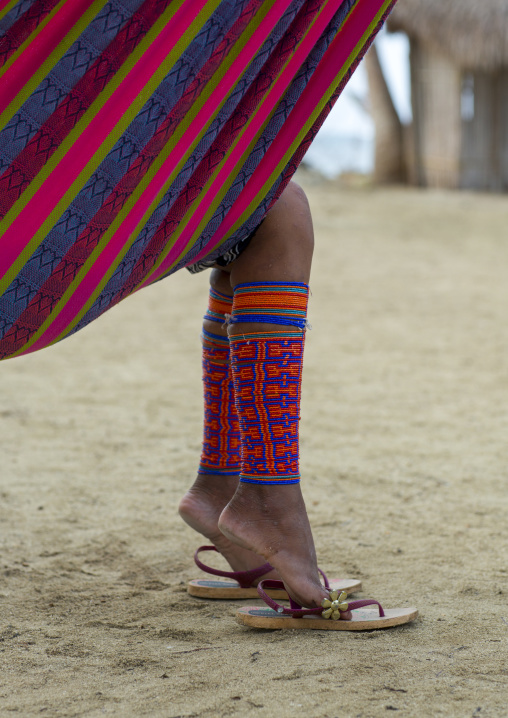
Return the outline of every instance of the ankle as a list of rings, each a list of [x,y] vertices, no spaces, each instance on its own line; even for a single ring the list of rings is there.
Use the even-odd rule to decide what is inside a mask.
[[[258,514],[269,516],[274,515],[278,521],[283,520],[284,515],[289,515],[306,507],[303,498],[300,484],[263,485],[246,483],[240,481],[227,509],[240,512],[254,511]]]
[[[188,493],[195,493],[208,496],[215,499],[218,496],[228,496],[232,498],[238,486],[238,476],[228,476],[216,474],[206,474],[198,473],[195,480]]]

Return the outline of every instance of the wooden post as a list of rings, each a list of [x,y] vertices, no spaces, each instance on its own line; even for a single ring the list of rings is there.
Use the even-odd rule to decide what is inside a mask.
[[[432,187],[457,188],[460,183],[461,145],[461,71],[447,59],[416,40],[411,41],[411,68],[414,138],[418,184]]]
[[[395,183],[404,181],[405,175],[403,157],[403,132],[401,123],[392,101],[374,44],[366,55],[365,62],[368,77],[370,108],[375,124],[375,157],[374,180],[379,183]]]

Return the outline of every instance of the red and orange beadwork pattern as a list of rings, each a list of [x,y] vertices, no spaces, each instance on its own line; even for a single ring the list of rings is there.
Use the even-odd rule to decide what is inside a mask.
[[[204,432],[199,474],[239,475],[241,466],[241,439],[229,359],[229,344],[228,339],[203,331],[203,352],[202,356],[203,368],[204,402]]]
[[[240,477],[241,482],[264,484],[298,483],[300,479],[299,470],[299,460],[298,429],[300,413],[300,396],[304,341],[304,332],[295,330],[285,332],[245,334],[230,337],[231,362],[242,441],[242,469]]]
[[[204,431],[202,451],[199,469],[200,474],[239,475],[241,467],[241,439],[229,359],[230,351],[228,338],[203,330],[202,339],[202,356],[204,399]],[[225,320],[225,315],[232,312],[232,298],[211,288],[209,298],[208,308],[204,318],[222,324]]]

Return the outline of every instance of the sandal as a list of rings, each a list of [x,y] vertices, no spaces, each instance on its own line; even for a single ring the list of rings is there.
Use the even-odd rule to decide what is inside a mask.
[[[241,608],[237,611],[236,618],[239,623],[250,627],[270,629],[306,629],[354,631],[386,628],[410,622],[417,618],[418,612],[415,608],[383,609],[380,603],[372,599],[363,599],[346,602],[346,592],[339,593],[335,590],[330,591],[330,598],[323,600],[322,607],[307,609],[303,608],[289,597],[291,608],[277,604],[264,589],[267,588],[273,596],[273,590],[283,591],[283,582],[268,579],[260,582],[257,589],[258,594],[270,608],[262,608],[250,606]],[[363,607],[375,605],[376,609],[367,609]]]
[[[258,598],[258,593],[255,581],[273,569],[269,562],[249,571],[224,571],[206,566],[198,558],[198,554],[202,551],[213,551],[218,552],[215,546],[202,546],[196,550],[194,557],[195,564],[202,570],[214,576],[223,577],[230,580],[216,580],[198,579],[189,581],[188,588],[189,594],[198,597],[216,599],[235,599]],[[328,579],[324,573],[319,568],[325,587],[329,590],[335,590],[346,594],[361,590],[361,582],[353,579]],[[269,588],[269,595],[273,598],[286,598],[287,594],[283,587],[282,582],[278,582],[282,588]]]

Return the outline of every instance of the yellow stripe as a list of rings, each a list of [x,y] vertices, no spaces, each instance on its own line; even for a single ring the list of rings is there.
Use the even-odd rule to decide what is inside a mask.
[[[60,0],[60,1],[41,22],[37,25],[35,29],[10,57],[0,70],[0,80],[7,71],[18,58],[35,39],[45,27],[53,18],[58,11],[64,4],[66,0]]]
[[[14,7],[18,1],[19,0],[11,0],[4,8],[0,13],[0,20],[2,20]]]
[[[8,106],[0,115],[0,132],[48,74],[63,56],[99,11],[107,4],[108,0],[95,0],[92,4],[83,14],[45,61],[39,67]],[[26,49],[52,18],[59,8],[64,5],[67,0],[61,0],[54,10],[46,17],[36,30],[10,59],[6,66],[7,68],[17,58],[18,54]]]

